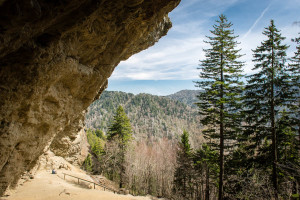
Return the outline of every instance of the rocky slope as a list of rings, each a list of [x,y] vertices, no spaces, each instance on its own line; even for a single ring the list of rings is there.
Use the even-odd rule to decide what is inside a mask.
[[[20,176],[35,165],[38,158],[50,145],[53,151],[59,147],[59,152],[66,156],[70,155],[69,148],[76,139],[77,132],[80,131],[85,109],[93,102],[106,87],[108,78],[120,61],[128,58],[132,55],[152,45],[170,29],[171,23],[167,14],[179,4],[180,0],[88,0],[59,1],[23,0],[0,0],[0,197],[7,188],[16,184]]]

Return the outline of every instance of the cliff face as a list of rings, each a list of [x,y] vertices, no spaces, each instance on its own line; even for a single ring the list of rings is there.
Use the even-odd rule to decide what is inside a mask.
[[[0,119],[0,196],[9,187],[15,184],[24,171],[31,169],[35,164],[38,158],[50,145],[53,151],[64,156],[72,154],[68,149],[75,140],[84,116],[84,111],[101,93],[107,87],[107,79],[121,60],[125,60],[134,54],[152,45],[170,29],[171,23],[167,14],[178,5],[180,0],[76,0],[69,1],[59,0],[48,1],[34,0],[0,0]]]

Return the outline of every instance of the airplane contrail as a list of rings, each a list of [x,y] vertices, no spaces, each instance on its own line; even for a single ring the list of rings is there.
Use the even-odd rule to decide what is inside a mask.
[[[269,4],[263,11],[260,16],[259,16],[251,27],[247,32],[242,38],[243,39],[245,39],[252,31],[257,24],[262,18],[269,8],[271,4]]]

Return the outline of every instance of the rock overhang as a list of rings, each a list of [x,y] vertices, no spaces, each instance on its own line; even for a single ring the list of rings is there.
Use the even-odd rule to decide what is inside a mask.
[[[67,1],[55,0],[51,1],[31,0],[0,0],[0,7],[0,146],[0,195],[8,188],[15,185],[23,172],[29,170],[36,165],[38,158],[46,149],[50,148],[65,157],[74,156],[74,147],[70,151],[70,146],[81,128],[85,110],[101,93],[107,87],[107,80],[120,61],[125,60],[134,54],[151,46],[167,33],[172,25],[167,14],[179,4],[180,0],[80,0]]]

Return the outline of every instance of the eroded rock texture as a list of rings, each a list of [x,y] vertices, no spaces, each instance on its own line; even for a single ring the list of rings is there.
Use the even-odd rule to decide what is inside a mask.
[[[167,14],[179,4],[179,0],[58,0],[44,1],[40,0],[0,0],[0,124],[0,195],[9,187],[14,185],[23,172],[32,168],[40,155],[52,144],[52,151],[65,156],[71,155],[73,150],[69,148],[76,138],[83,116],[83,112],[91,103],[106,87],[108,78],[120,61],[128,58],[132,55],[154,44],[161,37],[166,34],[171,25]]]

